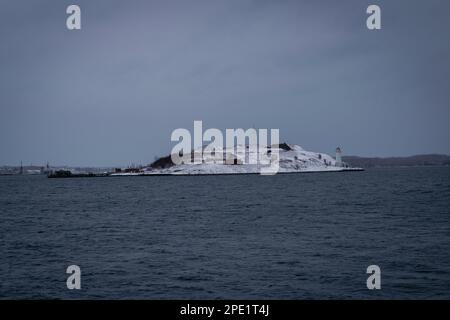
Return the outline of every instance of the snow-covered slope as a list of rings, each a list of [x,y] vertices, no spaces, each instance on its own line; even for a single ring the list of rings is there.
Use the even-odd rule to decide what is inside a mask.
[[[173,165],[167,168],[155,168],[147,167],[140,172],[130,173],[117,173],[112,175],[193,175],[216,174],[241,174],[260,173],[263,167],[268,167],[258,164],[248,164],[251,163],[257,163],[258,156],[257,152],[254,152],[249,146],[238,145],[235,151],[224,148],[223,153],[228,157],[230,156],[237,159],[239,164],[225,164],[217,162],[215,163],[212,157],[204,156],[202,164],[185,164]],[[278,173],[314,172],[327,171],[341,171],[358,170],[358,168],[351,168],[340,166],[336,166],[336,162],[334,158],[327,154],[307,151],[297,145],[291,145],[283,144],[278,147],[271,146],[271,153],[274,157],[278,151],[279,157],[279,166]],[[245,153],[245,159],[242,157]]]

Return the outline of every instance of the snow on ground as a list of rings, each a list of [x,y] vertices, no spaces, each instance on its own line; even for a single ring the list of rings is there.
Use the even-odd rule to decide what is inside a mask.
[[[238,145],[235,150],[223,149],[223,154],[239,159],[243,164],[238,164],[230,165],[216,162],[215,164],[213,157],[204,155],[202,164],[182,164],[163,169],[153,169],[149,167],[142,172],[138,173],[118,173],[112,174],[113,176],[140,175],[187,175],[228,174],[241,174],[260,173],[263,165],[257,163],[258,153],[249,146]],[[336,162],[334,158],[327,154],[307,151],[297,145],[288,145],[292,150],[287,150],[280,148],[270,148],[273,156],[278,150],[279,154],[279,173],[313,172],[358,170],[355,168],[347,168],[336,166]]]

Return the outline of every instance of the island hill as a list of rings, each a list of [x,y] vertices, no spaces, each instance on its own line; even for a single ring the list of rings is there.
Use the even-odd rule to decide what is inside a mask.
[[[248,146],[239,145],[234,149],[226,149],[220,150],[223,155],[223,161],[218,161],[212,157],[204,156],[202,163],[195,164],[191,163],[174,164],[171,155],[159,158],[148,166],[143,168],[135,169],[117,169],[110,176],[156,175],[213,175],[236,174],[260,174],[262,165],[256,164],[256,160],[258,156],[257,152]],[[279,154],[279,166],[278,173],[326,172],[357,171],[364,170],[360,168],[353,168],[342,161],[341,152],[340,148],[336,148],[336,159],[325,153],[307,151],[297,145],[283,144],[269,146],[269,153]],[[191,151],[191,160],[194,156],[194,151]],[[246,159],[242,159],[242,155],[245,155]],[[251,159],[255,161],[248,161]]]

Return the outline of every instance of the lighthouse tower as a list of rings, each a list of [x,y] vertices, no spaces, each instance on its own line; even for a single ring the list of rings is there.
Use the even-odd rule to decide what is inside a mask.
[[[343,166],[342,159],[342,152],[340,147],[337,147],[336,150],[336,158],[335,156],[336,161],[336,165],[337,167],[341,167]]]

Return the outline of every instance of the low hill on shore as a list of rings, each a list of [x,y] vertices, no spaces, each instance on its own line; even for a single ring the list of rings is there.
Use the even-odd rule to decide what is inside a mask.
[[[430,154],[426,155],[417,155],[406,157],[388,157],[384,158],[376,157],[343,156],[343,161],[353,166],[365,168],[376,167],[384,167],[407,166],[443,166],[450,165],[450,156],[446,155],[434,154]]]

